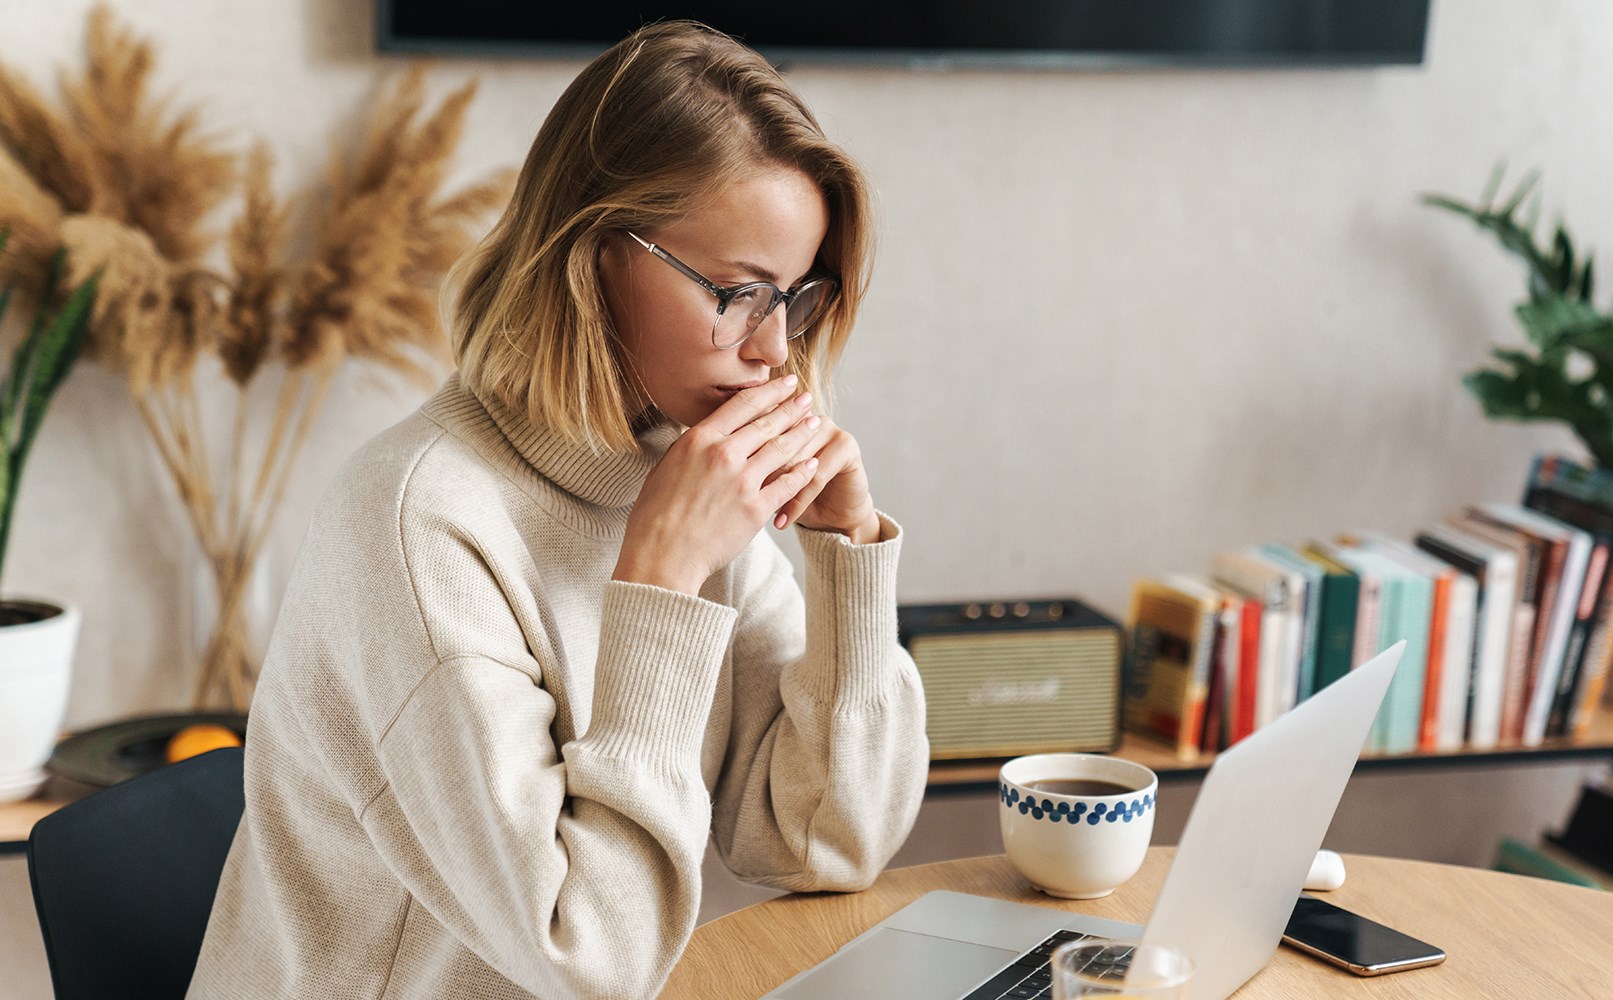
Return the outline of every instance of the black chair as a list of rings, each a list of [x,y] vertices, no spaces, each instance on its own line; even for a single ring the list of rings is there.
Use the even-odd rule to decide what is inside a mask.
[[[33,893],[57,1000],[104,1000],[108,998],[183,998],[193,974],[222,869],[244,809],[243,750],[230,748],[210,752],[126,781],[67,806],[36,822],[28,842],[28,861]]]

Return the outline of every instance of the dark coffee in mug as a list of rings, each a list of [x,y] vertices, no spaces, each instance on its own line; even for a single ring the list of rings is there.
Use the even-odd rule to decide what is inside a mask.
[[[1024,783],[1027,789],[1045,794],[1073,796],[1102,796],[1127,794],[1137,790],[1133,787],[1115,782],[1093,779],[1074,779],[1053,778]]]

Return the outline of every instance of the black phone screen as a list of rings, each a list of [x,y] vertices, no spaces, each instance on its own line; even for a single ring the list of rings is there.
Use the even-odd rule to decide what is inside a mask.
[[[1337,958],[1348,965],[1366,968],[1389,966],[1441,958],[1443,954],[1440,949],[1388,927],[1316,898],[1301,895],[1285,931],[1285,937]]]

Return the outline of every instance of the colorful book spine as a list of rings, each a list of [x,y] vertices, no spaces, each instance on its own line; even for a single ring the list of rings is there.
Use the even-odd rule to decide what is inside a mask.
[[[1260,664],[1256,697],[1256,728],[1266,725],[1293,705],[1297,688],[1297,670],[1301,624],[1297,606],[1298,597],[1286,572],[1252,551],[1219,552],[1212,560],[1212,576],[1219,585],[1233,589],[1261,603],[1263,609],[1260,633]]]
[[[1301,554],[1323,571],[1321,613],[1318,630],[1315,689],[1319,690],[1348,673],[1354,663],[1355,633],[1361,584],[1359,578],[1344,565],[1328,557],[1314,544],[1303,549]]]
[[[1379,650],[1405,639],[1407,646],[1369,736],[1369,746],[1384,753],[1407,753],[1417,749],[1419,737],[1432,611],[1432,582],[1428,577],[1400,565],[1380,553],[1358,548],[1340,547],[1331,554],[1359,572],[1373,572],[1382,580],[1381,611],[1375,643]]]
[[[1433,749],[1437,751],[1453,751],[1461,748],[1464,741],[1470,702],[1470,694],[1478,628],[1478,583],[1473,576],[1458,572],[1451,578],[1445,632],[1445,646],[1435,736]]]
[[[1264,606],[1258,601],[1245,598],[1241,618],[1241,637],[1237,671],[1236,708],[1230,741],[1234,743],[1253,733],[1258,726],[1258,708],[1263,627],[1266,619]],[[1613,650],[1613,641],[1608,647]]]
[[[1603,605],[1610,556],[1613,550],[1607,542],[1596,542],[1592,548],[1569,639],[1546,727],[1546,736],[1557,737],[1568,735],[1570,715],[1584,677],[1586,652],[1596,613]]]
[[[1458,530],[1514,551],[1517,566],[1516,591],[1513,619],[1509,633],[1509,646],[1502,698],[1499,740],[1503,743],[1515,743],[1521,740],[1525,698],[1537,618],[1542,558],[1540,547],[1526,539],[1520,532],[1469,516],[1456,516],[1448,522]]]
[[[1592,546],[1591,534],[1532,510],[1509,505],[1486,505],[1479,510],[1494,521],[1514,527],[1540,542],[1547,554],[1547,570],[1538,613],[1542,620],[1536,631],[1537,652],[1525,696],[1525,709],[1520,738],[1525,746],[1538,746],[1544,738],[1552,705],[1556,698],[1566,652],[1578,609]]]
[[[1547,735],[1571,735],[1587,686],[1598,676],[1605,679],[1605,669],[1598,657],[1607,647],[1606,641],[1596,641],[1609,624],[1605,609],[1609,576],[1607,560],[1613,553],[1613,509],[1593,501],[1569,481],[1559,481],[1562,459],[1544,457],[1537,459],[1525,496],[1524,505],[1591,534],[1594,543],[1579,601],[1547,727]]]
[[[1134,584],[1128,620],[1131,638],[1125,673],[1124,724],[1132,732],[1157,737],[1175,746],[1179,756],[1189,759],[1198,756],[1198,740],[1205,693],[1200,678],[1207,678],[1220,602],[1213,594],[1208,597],[1167,581],[1141,580]]]
[[[1290,577],[1298,584],[1301,626],[1297,680],[1297,701],[1304,701],[1316,690],[1316,678],[1322,608],[1322,589],[1325,575],[1322,569],[1289,546],[1281,544],[1268,544],[1259,547],[1259,553],[1298,577]]]

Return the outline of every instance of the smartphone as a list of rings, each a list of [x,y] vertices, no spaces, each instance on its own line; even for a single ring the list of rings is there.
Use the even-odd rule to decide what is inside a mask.
[[[1315,897],[1301,895],[1283,935],[1283,941],[1296,948],[1362,976],[1372,976],[1435,965],[1445,960],[1445,953],[1438,948]]]

